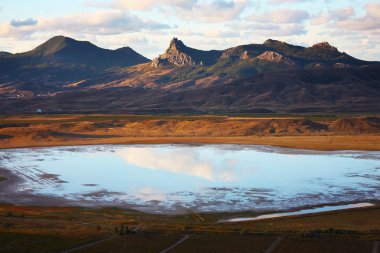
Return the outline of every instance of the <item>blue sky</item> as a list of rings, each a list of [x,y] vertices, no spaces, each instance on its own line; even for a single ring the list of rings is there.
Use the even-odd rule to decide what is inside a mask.
[[[153,58],[164,51],[172,37],[178,37],[190,46],[202,49],[223,49],[241,44],[260,43],[270,38],[304,46],[310,46],[321,41],[328,41],[339,49],[359,58],[370,60],[380,60],[380,0],[342,0],[338,1],[320,0],[189,0],[69,0],[62,1],[36,0],[31,1],[11,0],[0,0],[0,51],[20,52],[30,50],[55,35],[65,35],[81,40],[88,40],[99,46],[112,49],[125,46],[129,46],[148,57]]]

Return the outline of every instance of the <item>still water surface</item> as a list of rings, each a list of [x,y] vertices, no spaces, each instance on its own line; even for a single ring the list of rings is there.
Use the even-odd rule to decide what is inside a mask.
[[[0,167],[5,168],[20,176],[25,181],[17,187],[17,191],[65,198],[78,203],[125,206],[153,212],[180,212],[188,210],[208,211],[283,210],[309,205],[374,200],[380,199],[380,152],[345,151],[337,152],[322,152],[257,146],[235,145],[208,145],[200,146],[178,145],[127,145],[121,146],[105,145],[95,146],[13,149],[0,151]]]

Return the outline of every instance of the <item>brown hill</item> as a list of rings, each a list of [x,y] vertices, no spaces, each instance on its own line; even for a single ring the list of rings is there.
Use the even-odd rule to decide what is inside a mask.
[[[380,131],[380,118],[378,117],[363,117],[359,118],[349,118],[339,119],[335,121],[329,125],[329,130],[335,132],[356,133],[379,133]]]
[[[21,119],[16,116],[7,117],[0,122],[3,126],[0,130],[0,147],[4,148],[36,146],[107,144],[148,143],[224,143],[270,145],[275,145],[287,147],[328,150],[349,149],[379,150],[380,129],[378,127],[379,118],[366,118],[364,122],[376,122],[377,128],[371,128],[365,123],[363,128],[363,118],[344,119],[333,122],[329,127],[329,123],[321,123],[301,118],[234,118],[215,116],[132,116],[123,115],[61,116],[66,118],[58,119],[54,116],[41,116]],[[348,127],[336,130],[332,129],[337,126],[339,122],[350,122]],[[352,129],[360,129],[360,134],[355,133]]]

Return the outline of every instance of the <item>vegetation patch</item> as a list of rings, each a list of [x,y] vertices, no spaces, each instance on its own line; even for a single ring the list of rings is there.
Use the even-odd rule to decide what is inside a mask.
[[[119,137],[116,135],[101,135],[89,134],[71,133],[56,132],[52,132],[51,135],[56,137],[71,138],[108,138]]]

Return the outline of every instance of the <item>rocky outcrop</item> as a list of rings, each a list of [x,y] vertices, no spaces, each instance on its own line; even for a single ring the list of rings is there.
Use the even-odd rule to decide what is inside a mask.
[[[270,39],[266,39],[268,40],[264,41],[263,45],[271,47],[272,46],[283,45],[287,45],[287,43],[282,41]]]
[[[250,54],[246,51],[245,51],[240,55],[240,59],[246,60],[251,58]]]
[[[151,65],[151,66],[156,68],[161,67],[167,64],[168,62],[168,60],[167,59],[163,59],[158,57],[158,58],[153,59]]]
[[[222,53],[222,51],[215,50],[205,51],[192,48],[187,46],[180,40],[174,37],[171,41],[169,46],[167,50],[152,62],[152,66],[159,66],[166,62],[173,64],[177,66],[203,66],[215,64],[220,57]]]
[[[231,57],[233,55],[235,55],[236,48],[235,47],[233,48],[227,49],[221,54],[220,59],[227,59]]]
[[[186,47],[182,41],[176,38],[173,38],[170,43],[169,47],[165,52],[165,53],[161,55],[157,58],[153,60],[152,65],[153,66],[158,67],[162,65],[163,63],[168,62],[178,66],[186,66],[184,65],[190,66],[203,65],[202,61],[196,62],[190,55],[186,53],[188,47]]]
[[[334,66],[334,68],[347,68],[351,66],[348,64],[337,62],[339,63],[335,63]]]
[[[333,46],[332,46],[327,42],[319,42],[321,43],[317,43],[312,46],[312,48],[318,48],[327,49],[335,51],[337,51],[337,48]]]
[[[328,67],[324,64],[322,63],[313,63],[309,65],[311,66],[309,67],[319,69]]]
[[[271,51],[267,51],[262,54],[256,57],[257,59],[262,60],[268,61],[270,62],[283,64],[290,65],[295,65],[295,62],[294,62],[290,59],[276,52]]]

